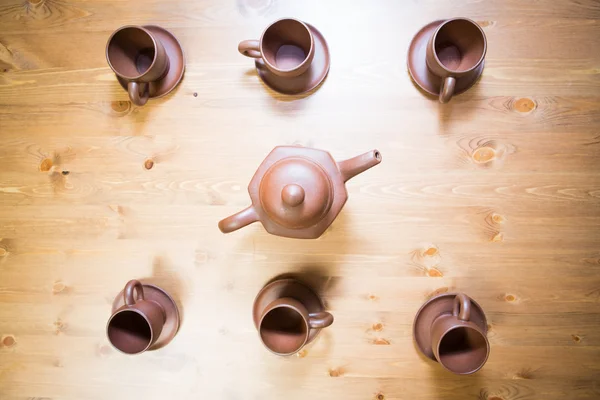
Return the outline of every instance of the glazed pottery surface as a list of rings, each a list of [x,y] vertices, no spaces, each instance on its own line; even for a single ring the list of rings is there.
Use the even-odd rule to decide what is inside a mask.
[[[282,19],[271,24],[265,31],[259,41],[253,40],[247,40],[240,43],[238,49],[242,54],[256,59],[255,64],[259,77],[270,87],[274,90],[286,94],[298,94],[307,92],[317,87],[324,80],[328,73],[330,64],[330,56],[327,44],[322,34],[312,25],[293,19]]]
[[[438,362],[446,369],[457,374],[470,374],[479,370],[485,363],[489,355],[490,348],[487,338],[487,323],[484,312],[479,305],[463,293],[451,293],[437,296],[431,299],[423,305],[417,313],[413,327],[413,335],[418,348],[427,357]]]
[[[325,311],[322,303],[318,295],[306,285],[294,279],[281,279],[270,283],[261,290],[254,301],[253,310],[253,319],[261,340],[267,349],[278,355],[291,355],[297,353],[304,346],[314,340],[320,331],[333,323],[333,316]]]
[[[223,233],[232,232],[256,221],[260,221],[268,232],[281,236],[295,238],[317,238],[327,229],[340,212],[348,197],[345,182],[381,162],[381,155],[376,149],[351,159],[336,163],[330,154],[325,151],[297,146],[279,146],[272,151],[259,167],[249,185],[248,189],[252,202],[251,206],[219,222],[219,227]]]
[[[423,90],[429,94],[437,96],[442,103],[448,102],[453,95],[462,93],[474,85],[482,74],[487,46],[487,42],[484,32],[475,22],[465,18],[458,18],[454,19],[434,21],[421,29],[414,37],[409,48],[407,62],[409,72],[414,82]]]
[[[176,38],[169,32],[163,28],[152,25],[144,26],[127,26],[120,28],[111,35],[106,48],[106,55],[109,65],[114,71],[121,86],[127,90],[133,103],[140,106],[145,104],[149,98],[156,98],[161,97],[173,90],[182,79],[185,67],[185,60],[182,48]]]
[[[107,334],[111,343],[117,349],[128,354],[137,354],[147,350],[156,350],[168,344],[176,335],[180,324],[179,312],[175,301],[163,290],[155,285],[143,284],[133,279],[126,285],[125,289],[118,294],[113,303],[112,310],[112,315],[107,325]],[[135,297],[134,288],[137,293]]]

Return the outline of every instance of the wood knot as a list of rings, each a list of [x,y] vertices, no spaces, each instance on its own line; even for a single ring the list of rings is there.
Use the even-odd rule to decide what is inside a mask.
[[[296,355],[299,358],[304,358],[308,355],[308,351],[305,349],[300,350],[297,354],[296,352]]]
[[[369,294],[367,298],[369,299],[367,300],[374,301],[378,301],[379,299],[379,297],[373,294]]]
[[[375,323],[377,324],[373,324],[372,329],[374,331],[379,332],[383,330],[383,324],[381,323]]]
[[[124,216],[125,212],[125,208],[122,206],[114,204],[110,205],[109,204],[109,208],[116,213],[121,216]]]
[[[197,264],[198,265],[207,263],[209,260],[209,255],[207,252],[199,250],[196,250],[195,255],[195,264]]]
[[[522,379],[529,380],[534,379],[534,371],[530,369],[523,369],[519,371],[513,376],[513,379]]]
[[[193,97],[197,97],[198,95],[197,91],[196,93],[195,91],[193,94]]]
[[[64,176],[69,175],[70,173],[70,171],[66,170],[64,170],[60,173]]]
[[[223,326],[224,327],[220,327],[218,330],[219,335],[226,336],[227,336],[231,333],[230,332],[227,327]]]
[[[114,112],[119,113],[124,113],[128,112],[131,108],[131,102],[129,101],[112,101],[111,104],[111,108]]]
[[[516,301],[516,296],[515,296],[511,294],[506,294],[504,298],[504,300],[508,302],[512,302]]]
[[[112,351],[112,350],[109,346],[105,345],[103,345],[99,347],[98,352],[100,356],[105,357],[103,356],[108,356]]]
[[[434,246],[427,248],[423,253],[424,256],[428,256],[432,257],[438,254],[438,248]]]
[[[572,336],[571,334],[572,340],[576,343],[580,343],[582,339],[582,337],[578,335],[573,334]]]
[[[65,323],[64,324],[60,318],[54,322],[55,330],[55,334],[58,335],[62,333],[66,330],[67,326]]]
[[[446,293],[450,290],[449,289],[448,287],[443,287],[439,288],[434,291],[427,296],[428,299],[444,293]]]
[[[8,254],[7,250],[1,247],[0,248],[0,257],[6,256]]]
[[[375,400],[385,400],[385,397],[383,393],[378,393],[377,395],[376,393]]]
[[[504,239],[503,233],[502,232],[498,232],[490,239],[492,243],[493,242],[502,242]]]
[[[440,271],[436,268],[429,268],[427,271],[427,275],[430,277],[443,277],[443,275],[441,271]]]
[[[54,283],[52,289],[53,294],[58,294],[64,291],[68,288],[67,287],[62,281],[58,281]]]
[[[520,98],[514,102],[514,109],[517,111],[522,113],[526,113],[530,112],[536,108],[536,103],[532,100],[528,98]]]
[[[328,371],[330,377],[338,377],[342,376],[344,372],[343,368],[330,368]]]
[[[208,198],[208,203],[211,205],[225,205],[226,203],[225,199],[216,191],[212,189],[209,189],[206,194]]]
[[[46,158],[40,163],[39,168],[39,170],[42,172],[49,172],[53,165],[52,159]]]
[[[154,165],[154,161],[150,159],[147,159],[144,163],[144,168],[148,170],[152,169]]]
[[[493,213],[492,212],[491,218],[494,223],[499,224],[504,224],[505,220],[506,221],[505,217],[499,214]]]
[[[11,335],[7,335],[2,337],[2,345],[6,347],[11,347],[15,345],[16,343],[15,337]]]
[[[482,26],[480,27],[485,27],[492,26],[496,25],[496,21],[484,20],[486,21],[477,21],[478,25]]]
[[[441,260],[441,255],[438,246],[432,243],[422,243],[416,249],[412,251],[412,255],[411,258],[413,263],[426,273],[430,269],[436,267],[440,264]]]
[[[373,339],[371,343],[375,345],[389,345],[392,343],[388,340],[383,338],[375,338],[377,339]]]
[[[477,163],[482,164],[490,162],[496,158],[496,152],[494,148],[487,146],[483,146],[478,148],[474,151],[472,155],[472,159]]]

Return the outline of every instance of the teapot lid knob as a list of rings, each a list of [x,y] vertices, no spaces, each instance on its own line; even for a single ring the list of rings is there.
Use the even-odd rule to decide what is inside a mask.
[[[303,203],[305,198],[305,192],[303,188],[299,185],[295,184],[287,184],[282,190],[281,196],[284,203],[291,207],[296,207]]]

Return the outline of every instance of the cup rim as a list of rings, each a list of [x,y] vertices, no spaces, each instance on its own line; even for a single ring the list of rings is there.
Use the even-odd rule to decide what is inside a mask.
[[[311,31],[308,25],[304,22],[295,18],[285,17],[277,20],[268,25],[263,32],[259,40],[259,48],[263,62],[271,69],[283,73],[288,73],[296,71],[306,66],[310,62],[312,62],[311,54],[314,54],[315,42],[314,36]],[[306,30],[309,34],[311,42],[309,51],[302,63],[294,67],[289,69],[285,69],[279,68],[270,63],[268,59],[264,56],[263,45],[264,37],[268,30],[276,24],[283,21],[293,21],[301,24]]]
[[[157,54],[156,50],[158,47],[156,40],[149,30],[148,30],[142,26],[136,25],[126,25],[119,28],[112,33],[107,42],[105,52],[106,58],[109,65],[115,74],[122,78],[126,80],[133,81],[139,80],[142,77],[149,71],[153,68],[157,60]],[[153,59],[151,64],[146,71],[136,76],[127,76],[117,71],[111,62],[109,55],[109,48],[112,41],[116,34],[126,29],[130,29],[134,28],[142,31],[148,35],[152,41],[155,50]]]
[[[440,365],[445,369],[455,374],[462,375],[467,375],[472,374],[480,370],[484,366],[487,361],[489,357],[490,351],[490,346],[489,341],[486,334],[476,325],[470,321],[464,321],[456,319],[463,323],[452,326],[447,329],[440,335],[440,339],[436,346],[437,360]],[[450,332],[457,329],[461,329],[462,328],[471,329],[477,332],[484,338],[486,346],[486,356],[478,367],[472,370],[465,372],[458,372],[448,368],[445,364],[441,362],[439,358],[440,352],[439,352],[441,344],[445,336]],[[455,317],[451,314],[448,314],[449,317]]]
[[[305,346],[308,340],[310,331],[310,327],[308,322],[304,315],[295,306],[288,304],[278,304],[270,308],[267,305],[268,311],[264,312],[260,319],[257,330],[260,339],[263,345],[272,353],[276,355],[285,356],[290,356],[295,354],[301,349]],[[295,350],[291,352],[287,353],[276,352],[269,347],[264,341],[261,334],[262,330],[262,324],[266,316],[271,312],[279,308],[289,308],[295,311],[302,319],[306,328],[303,341],[301,345]]]
[[[432,37],[433,51],[433,55],[436,62],[439,66],[451,76],[454,74],[466,74],[475,70],[481,64],[485,57],[487,52],[487,39],[483,30],[480,25],[473,20],[469,18],[463,17],[454,17],[456,18],[451,18],[444,21],[437,27]],[[470,23],[478,28],[483,38],[484,45],[481,57],[474,66],[466,70],[462,71],[457,71],[448,69],[440,60],[435,49],[435,43],[439,32],[446,24],[457,21],[466,21]]]
[[[148,350],[152,344],[154,339],[155,334],[152,328],[152,325],[149,319],[140,311],[133,307],[127,307],[118,310],[112,314],[107,323],[106,328],[106,334],[109,341],[113,348],[124,354],[129,355],[135,355],[140,354]],[[146,347],[142,350],[138,352],[133,353],[129,353],[122,350],[115,346],[109,336],[108,332],[111,322],[117,315],[127,311],[131,311],[136,313],[144,318],[150,329],[150,339]]]

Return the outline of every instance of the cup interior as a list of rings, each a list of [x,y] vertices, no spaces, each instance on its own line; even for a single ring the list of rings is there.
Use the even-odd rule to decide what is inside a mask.
[[[452,371],[459,374],[466,374],[474,372],[480,369],[486,361],[488,356],[488,347],[486,339],[480,332],[472,328],[462,326],[451,329],[443,336],[439,345],[439,362]]]
[[[286,71],[293,70],[305,62],[309,56],[312,44],[311,34],[304,24],[298,21],[290,19],[278,21],[271,25],[265,32],[262,37],[261,46],[262,54],[265,61],[278,70]]]
[[[434,44],[436,56],[442,65],[449,70],[455,72],[465,72],[477,66],[485,54],[485,38],[481,28],[473,22],[468,20],[459,19],[447,22],[437,33]]]
[[[264,344],[272,351],[279,354],[292,354],[299,350],[307,340],[308,334],[308,327],[306,322],[300,313],[292,308],[284,306],[280,306],[269,311],[263,318],[259,329],[261,338]]]
[[[136,311],[130,310],[123,310],[112,317],[108,325],[107,332],[108,338],[112,345],[121,351],[128,354],[137,354],[147,349],[152,340],[152,334],[150,325],[144,317]]]
[[[126,27],[115,33],[110,40],[107,49],[107,58],[113,70],[118,74],[127,79],[134,79],[144,74],[152,65],[155,59],[156,54],[155,45],[153,39],[145,30],[134,27]]]

